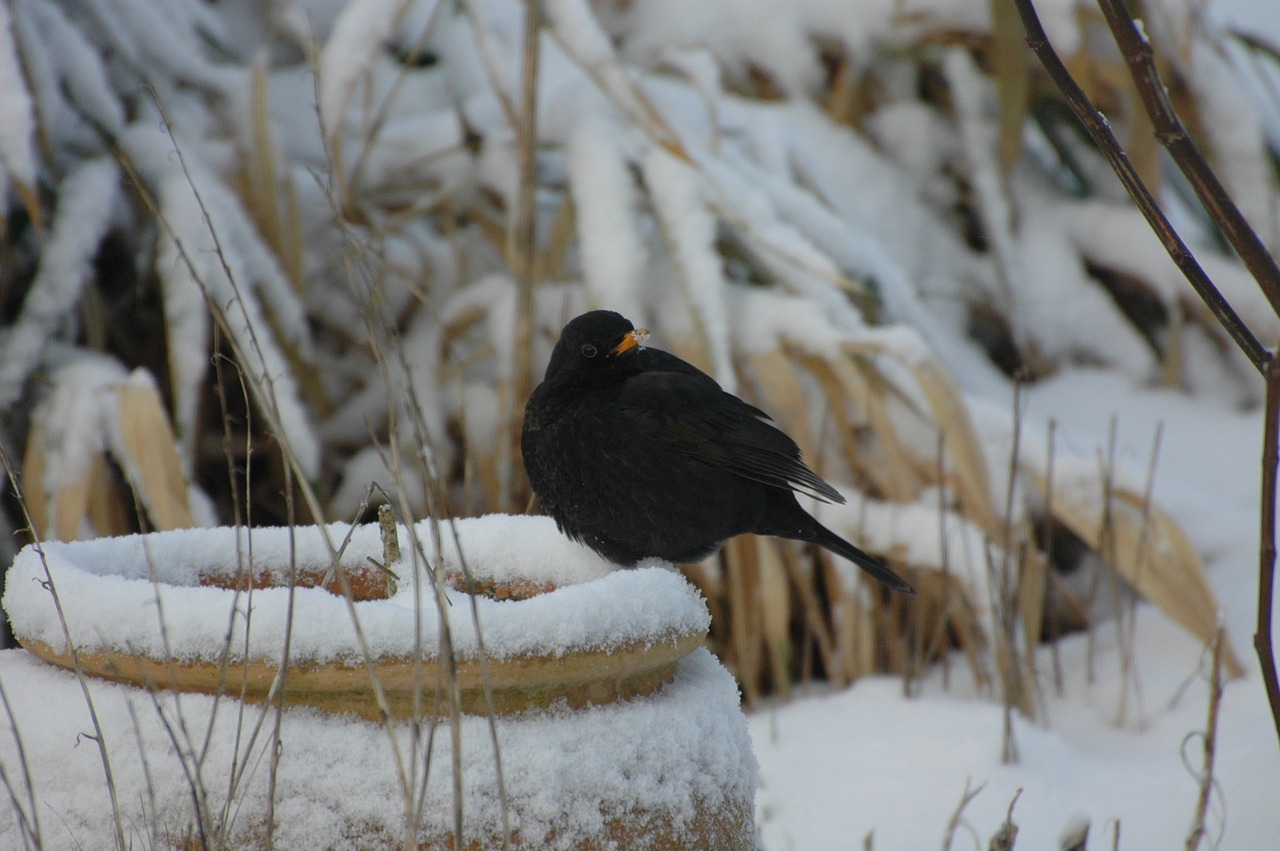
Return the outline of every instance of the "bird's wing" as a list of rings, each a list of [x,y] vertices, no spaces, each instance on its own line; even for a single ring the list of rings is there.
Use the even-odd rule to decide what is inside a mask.
[[[679,360],[677,370],[651,370],[629,377],[621,388],[620,411],[634,427],[642,427],[645,434],[673,450],[746,479],[798,491],[826,501],[844,503],[844,497],[803,463],[799,447],[789,436],[769,423],[766,413],[721,389],[712,378]]]

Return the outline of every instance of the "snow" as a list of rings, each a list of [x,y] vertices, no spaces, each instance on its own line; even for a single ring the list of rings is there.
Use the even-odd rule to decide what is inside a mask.
[[[1138,699],[1117,723],[1122,681],[1114,624],[1099,627],[1092,652],[1084,635],[1059,641],[1065,683],[1060,695],[1052,687],[1048,647],[1037,652],[1045,708],[1041,721],[1014,720],[1019,763],[1000,763],[1000,702],[970,680],[964,660],[953,660],[949,684],[935,666],[907,698],[898,679],[869,676],[842,692],[816,691],[749,715],[751,738],[759,763],[757,821],[766,850],[843,848],[874,831],[876,849],[936,848],[966,786],[982,788],[963,815],[978,836],[992,834],[1021,788],[1013,819],[1020,829],[1018,848],[1055,848],[1058,835],[1083,817],[1103,848],[1118,822],[1122,849],[1181,847],[1195,803],[1200,731],[1205,726],[1208,686],[1204,649],[1154,607],[1139,605],[1135,627]],[[1143,386],[1116,372],[1074,370],[1025,391],[1024,451],[1032,452],[1050,417],[1058,423],[1063,456],[1089,457],[1118,418],[1117,454],[1123,479],[1144,471],[1157,423],[1165,424],[1154,497],[1181,521],[1205,555],[1229,635],[1240,648],[1253,628],[1259,413],[1216,409],[1179,393]],[[558,783],[570,764],[593,773],[590,788],[621,796],[625,786],[660,799],[714,776],[749,785],[751,768],[730,756],[743,745],[715,716],[737,704],[731,680],[704,653],[684,663],[676,689],[574,720],[572,737],[557,727],[558,716],[523,716],[499,725],[507,787]],[[663,568],[613,572],[592,553],[562,538],[545,517],[485,517],[456,523],[470,565],[498,578],[515,572],[576,583],[547,596],[559,615],[557,640],[603,641],[651,622],[654,606],[705,619],[701,604],[678,577]],[[402,823],[384,735],[367,723],[291,710],[284,719],[285,753],[280,783],[281,847],[308,846],[340,824]],[[101,792],[101,767],[89,746],[71,747],[87,723],[74,679],[15,652],[0,654],[0,681],[9,697],[43,806],[66,821],[42,817],[52,847],[100,833],[107,811]],[[1225,684],[1209,830],[1222,850],[1269,848],[1279,828],[1280,757],[1254,658],[1246,656],[1247,677]],[[81,642],[110,627],[118,635],[151,618],[157,596],[142,566],[131,580],[107,578],[83,599],[59,585]],[[148,696],[96,681],[91,690],[120,750],[114,764],[120,786],[142,783],[130,703],[147,740],[162,741]],[[823,520],[936,547],[938,520],[927,495],[913,507],[824,506]],[[236,549],[228,531],[204,529],[152,536],[156,564],[214,565]],[[28,550],[20,557],[5,602],[21,632],[52,628],[38,559]],[[121,570],[139,538],[45,545],[55,580],[75,561],[99,575]],[[389,601],[356,606],[379,652],[412,647],[411,590]],[[314,624],[348,622],[344,609],[321,605],[322,591],[299,590],[294,654],[323,656],[337,639]],[[468,824],[495,824],[484,728],[470,718],[464,722],[463,747],[481,754],[466,784]],[[496,655],[529,645],[523,604],[487,602],[479,606],[488,649]],[[516,803],[522,830],[541,831],[557,818],[587,818],[576,808],[562,808],[583,789],[549,785],[546,796]],[[148,767],[161,811],[183,812],[176,765],[148,748]],[[172,587],[160,599],[175,631],[201,629],[184,594],[230,595],[214,589]],[[233,713],[223,710],[216,718],[206,777],[225,777]],[[185,694],[181,708],[191,727],[200,731],[214,713],[211,698]],[[264,561],[287,550],[280,531],[261,530],[254,535],[254,558]],[[700,768],[683,767],[671,784],[645,782],[681,748]],[[949,552],[955,565],[979,557],[965,551],[981,536],[952,526]],[[193,648],[221,647],[229,617],[224,607]],[[361,526],[346,551],[351,560],[377,551],[376,534]],[[472,641],[466,606],[453,605],[454,636],[464,654]],[[280,611],[270,592],[253,597],[255,625]],[[301,561],[325,558],[318,534],[296,540]],[[624,780],[597,762],[606,758],[644,767]],[[244,795],[239,825],[261,816],[258,794]],[[448,812],[446,792],[435,790],[429,813]],[[335,523],[329,535],[340,541],[348,527]],[[452,553],[447,525],[441,539]]]
[[[1041,354],[1054,359],[1072,359],[1110,364],[1139,380],[1159,374],[1154,350],[1115,309],[1113,299],[1091,278],[1079,258],[1085,239],[1073,244],[1075,217],[1040,202],[1039,193],[1028,191],[1029,199],[1020,212],[1022,248],[1035,262],[1026,263],[1021,285],[1011,292],[1012,311],[1022,338],[1034,338]],[[1097,246],[1110,244],[1116,247],[1115,256],[1131,266],[1135,263],[1132,249],[1117,232],[1089,244],[1088,252],[1097,258]],[[1153,266],[1145,267],[1149,276],[1162,258],[1169,261],[1161,248],[1159,256],[1152,256]],[[1132,225],[1141,225],[1146,234],[1132,234],[1141,240],[1151,233],[1144,222],[1129,220]],[[1094,227],[1082,216],[1079,221],[1086,227]]]
[[[124,141],[135,161],[149,164],[156,171],[143,175],[159,184],[158,201],[166,226],[162,229],[156,265],[165,289],[178,297],[171,320],[175,332],[207,329],[191,315],[197,292],[224,314],[227,330],[236,344],[238,358],[255,380],[247,382],[281,438],[285,440],[305,476],[314,478],[320,466],[320,446],[289,360],[273,328],[279,328],[281,337],[296,344],[295,354],[306,358],[303,311],[273,253],[267,248],[236,197],[184,146],[157,129],[134,126]],[[206,371],[203,340],[193,340],[179,363],[172,364],[176,380],[181,381],[178,396],[197,393],[198,380]],[[190,416],[195,403],[189,398],[178,404],[185,417]],[[268,323],[263,303],[270,305],[273,323]],[[174,144],[181,146],[182,159],[174,151]]]
[[[632,121],[655,137],[663,134],[658,118],[644,98],[643,94],[632,84],[630,68],[621,62],[615,52],[608,34],[604,32],[586,0],[547,0],[543,7],[547,29],[568,58],[578,65],[608,99]]]
[[[67,319],[77,303],[85,283],[91,275],[94,256],[111,223],[119,173],[113,160],[103,157],[84,162],[63,180],[59,188],[59,201],[49,236],[49,246],[37,275],[24,301],[20,315],[0,344],[0,409],[7,408],[21,393],[25,382],[42,355],[45,342],[53,337],[53,330]]]
[[[0,129],[0,172],[0,197],[6,197],[10,180],[26,191],[33,191],[36,181],[35,132],[34,106],[24,78],[14,36],[14,28],[9,3],[0,9]]]
[[[496,728],[513,827],[531,847],[563,848],[569,839],[603,835],[607,817],[648,810],[679,829],[695,830],[696,808],[748,807],[753,795],[755,766],[734,680],[706,649],[698,649],[680,663],[673,683],[650,696],[572,711],[561,705],[498,719]],[[17,634],[62,648],[62,626],[46,585],[56,588],[64,615],[81,652],[116,649],[179,660],[216,660],[229,641],[232,658],[274,658],[282,646],[288,591],[259,589],[250,596],[195,584],[199,576],[233,570],[237,553],[281,572],[293,552],[300,568],[327,563],[326,534],[352,565],[381,552],[377,527],[333,524],[324,528],[239,530],[224,528],[169,532],[26,548],[14,561],[4,602]],[[560,535],[549,518],[494,515],[439,524],[446,572],[459,570],[459,547],[478,578],[558,583],[558,589],[521,601],[476,601],[489,657],[502,659],[621,648],[705,631],[710,619],[701,597],[684,578],[664,565],[622,571]],[[158,693],[93,680],[87,685],[108,749],[129,835],[190,825],[187,769],[219,808],[237,762],[251,769],[231,796],[235,836],[248,837],[264,820],[267,772],[258,765],[267,743],[247,734],[264,708],[236,710],[205,695]],[[403,828],[403,797],[383,727],[350,717],[291,708],[281,720],[282,762],[276,785],[279,847],[321,847],[342,841],[365,846]],[[75,745],[91,725],[79,684],[71,673],[49,667],[21,650],[0,652],[0,683],[9,701],[8,721],[24,740],[21,758],[11,737],[0,742],[0,760],[10,766],[24,759],[40,802],[46,847],[99,847],[112,833],[97,749]],[[413,602],[427,577],[412,581],[401,562],[400,592],[388,600],[355,603],[355,612],[375,659],[436,653],[435,638],[414,642],[416,616],[433,637],[439,617],[432,601]],[[356,646],[344,601],[321,589],[296,589],[290,652],[295,665],[350,660]],[[462,805],[470,835],[493,836],[502,826],[488,721],[466,716],[460,722],[464,774]],[[436,766],[427,785],[424,831],[438,836],[452,828],[450,743],[440,732],[429,757]],[[447,606],[457,658],[475,658],[478,648],[464,596],[453,593]],[[412,724],[393,727],[391,748],[423,757]],[[0,847],[20,845],[13,810],[0,811]],[[252,642],[239,634],[252,610]],[[424,542],[430,532],[424,520],[416,534]],[[192,751],[208,736],[197,765]]]
[[[715,250],[717,221],[703,201],[700,179],[696,170],[662,147],[653,147],[644,161],[644,174],[650,189],[656,214],[662,225],[687,299],[709,349],[713,375],[728,392],[735,392],[737,381],[730,354],[730,332],[726,317],[726,284],[722,260]]]
[[[59,612],[44,584],[53,583],[76,646],[190,660],[217,661],[228,646],[234,659],[278,660],[293,611],[289,656],[300,663],[362,661],[345,601],[319,588],[268,588],[246,594],[198,584],[202,575],[234,575],[237,563],[279,573],[288,569],[291,547],[300,570],[326,571],[330,544],[337,548],[350,532],[342,563],[352,569],[382,556],[377,527],[333,524],[322,528],[255,530],[252,534],[227,528],[186,530],[23,548],[8,576],[4,604],[16,635],[43,642],[61,653],[65,646]],[[550,518],[491,516],[455,521],[462,552],[477,578],[507,581],[517,576],[538,585],[554,582],[563,587],[527,600],[499,601],[481,597],[477,608],[485,646],[491,657],[504,659],[536,654],[559,656],[576,649],[605,650],[660,641],[707,628],[708,616],[699,595],[677,574],[663,568],[611,572],[611,564],[557,534]],[[397,593],[388,599],[354,603],[354,612],[375,659],[436,653],[439,618],[425,574],[414,579],[408,564],[401,564]],[[454,594],[446,611],[459,658],[476,658],[479,642],[464,595]],[[461,570],[457,545],[447,523],[440,526],[445,572]],[[424,520],[416,531],[425,553],[432,553],[432,531]],[[410,549],[406,530],[401,529],[402,548]]]
[[[1126,205],[1090,200],[1059,207],[1055,212],[1063,218],[1062,228],[1088,260],[1104,267],[1134,275],[1157,290],[1157,294],[1167,303],[1186,294],[1188,284],[1138,211]],[[1280,337],[1280,323],[1261,291],[1242,267],[1215,251],[1193,246],[1197,261],[1247,325],[1264,341]]]
[[[1036,660],[1046,708],[1041,722],[1016,718],[1015,733],[1021,760],[1009,766],[1000,763],[1002,711],[997,697],[972,683],[962,659],[952,660],[949,686],[936,665],[907,698],[901,681],[885,677],[864,678],[843,692],[819,692],[751,714],[750,724],[761,769],[756,819],[766,850],[853,848],[871,831],[876,849],[938,848],[966,786],[984,787],[963,813],[983,848],[1021,788],[1012,819],[1019,826],[1018,848],[1057,848],[1057,836],[1082,816],[1092,823],[1090,847],[1108,847],[1118,824],[1120,849],[1183,848],[1194,809],[1208,701],[1208,659],[1202,647],[1151,605],[1137,607],[1135,652],[1139,705],[1117,723],[1123,681],[1114,623],[1101,626],[1091,662],[1088,636],[1075,635],[1058,642],[1065,679],[1061,695],[1052,686],[1051,649],[1040,647]],[[1117,457],[1131,477],[1145,470],[1158,422],[1165,424],[1153,496],[1183,524],[1204,557],[1230,639],[1245,652],[1256,614],[1257,515],[1261,414],[1210,405],[1177,392],[1152,388],[1113,372],[1077,370],[1027,388],[1023,448],[1041,440],[1052,417],[1065,450],[1085,456],[1105,446],[1113,415],[1118,419]],[[1242,652],[1247,676],[1225,684],[1207,836],[1223,851],[1257,851],[1273,847],[1280,832],[1280,753],[1254,655]],[[937,513],[914,532],[897,531],[923,543],[937,538]],[[962,830],[954,847],[970,847],[973,841]],[[884,523],[873,516],[863,522],[869,533]]]
[[[643,283],[648,254],[641,232],[638,208],[638,197],[624,147],[626,139],[615,121],[605,116],[588,116],[575,125],[568,138],[567,164],[578,222],[578,242],[586,288],[594,305],[608,305],[643,327],[647,313],[637,296],[644,291]]]
[[[1095,195],[1081,202],[1047,191],[1019,168],[998,175],[990,147],[990,94],[963,52],[938,50],[961,116],[919,98],[920,35],[987,32],[990,4],[961,0],[835,0],[600,3],[549,1],[539,74],[541,216],[561,191],[574,202],[579,249],[537,294],[539,362],[563,322],[592,302],[677,338],[678,270],[710,344],[710,369],[731,386],[733,357],[794,350],[825,357],[857,350],[889,381],[926,362],[947,368],[966,393],[987,454],[1013,450],[1006,385],[967,335],[968,307],[1006,298],[1011,327],[1059,373],[1027,390],[1021,460],[1043,470],[1048,421],[1058,423],[1057,484],[1092,489],[1114,415],[1119,425],[1117,481],[1140,491],[1157,424],[1165,426],[1153,496],[1187,528],[1205,560],[1230,638],[1242,650],[1254,626],[1259,414],[1234,408],[1259,396],[1256,379],[1196,326],[1187,329],[1185,381],[1198,398],[1151,388],[1159,359],[1087,272],[1086,262],[1134,277],[1169,307],[1191,300],[1185,281],[1091,155],[1080,162]],[[11,180],[34,186],[47,177],[61,201],[40,260],[57,280],[32,287],[32,317],[47,325],[70,311],[85,260],[124,194],[95,133],[82,112],[120,141],[163,209],[156,250],[171,348],[169,384],[189,465],[208,365],[206,295],[227,314],[245,367],[274,386],[275,399],[258,399],[312,474],[338,464],[345,474],[327,509],[354,508],[370,480],[393,479],[368,439],[411,380],[446,469],[450,424],[472,445],[497,444],[512,355],[515,296],[498,254],[469,251],[470,232],[424,235],[435,203],[489,190],[510,204],[515,184],[510,103],[518,90],[522,4],[311,0],[274,11],[301,55],[322,43],[318,96],[306,62],[275,69],[269,108],[308,235],[305,281],[287,281],[231,186],[241,163],[218,111],[246,110],[241,67],[208,58],[243,6],[174,0],[150,15],[141,2],[72,4],[90,27],[49,3],[0,3],[0,161]],[[765,849],[849,848],[874,830],[876,849],[937,847],[964,788],[985,785],[964,814],[977,836],[990,836],[1018,790],[1019,848],[1052,848],[1066,827],[1090,820],[1097,845],[1118,825],[1121,849],[1181,846],[1190,818],[1207,696],[1202,648],[1152,606],[1139,606],[1136,622],[1137,689],[1121,675],[1115,627],[1059,642],[1066,680],[1060,695],[1048,685],[1049,649],[1039,650],[1044,717],[1015,722],[1021,762],[1001,765],[999,700],[952,664],[951,682],[931,669],[905,698],[899,681],[870,677],[839,693],[812,692],[750,716],[760,765],[758,823]],[[194,585],[197,570],[280,557],[294,544],[305,564],[326,566],[330,552],[318,535],[208,530],[147,538],[152,564],[173,584],[157,589],[135,537],[45,547],[77,642],[209,660],[228,644],[265,660],[280,652],[286,610],[294,606],[294,660],[352,660],[351,609],[322,590],[232,592]],[[516,808],[525,835],[546,838],[561,818],[598,819],[579,799],[640,793],[680,808],[711,778],[749,796],[753,769],[728,675],[700,652],[663,694],[580,716],[534,715],[502,722],[508,783],[546,787]],[[458,521],[469,566],[483,577],[540,576],[563,587],[534,601],[478,603],[487,650],[498,657],[659,639],[672,624],[704,630],[708,614],[695,593],[663,567],[617,572],[537,518],[492,517]],[[277,805],[280,848],[385,842],[372,828],[404,821],[384,731],[360,721],[289,711]],[[108,835],[101,767],[90,743],[80,688],[69,675],[14,652],[0,654],[0,678],[28,753],[49,847],[92,846]],[[1172,57],[1197,93],[1228,183],[1271,237],[1276,225],[1260,132],[1276,140],[1274,73],[1231,43],[1206,40]],[[1249,675],[1226,688],[1209,837],[1227,851],[1272,848],[1280,831],[1280,762],[1254,659],[1243,654]],[[813,507],[824,521],[875,550],[894,550],[921,567],[946,563],[986,601],[984,535],[928,489],[902,505],[878,502],[847,488],[848,505]],[[129,829],[148,847],[152,805],[178,830],[189,822],[186,780],[149,695],[96,681],[90,687],[116,750],[120,788],[151,793],[125,796]],[[363,331],[344,251],[381,238],[392,315],[409,316],[403,362],[381,369],[350,354],[315,364],[335,409],[322,428],[300,396],[290,355],[310,361],[311,322]],[[48,357],[52,390],[35,412],[50,451],[50,483],[74,482],[108,437],[109,389],[128,373],[112,360]],[[375,654],[435,652],[415,631],[440,617],[421,579],[406,575],[395,598],[353,605]],[[874,71],[878,111],[865,117],[871,139],[834,122],[810,98],[840,58]],[[22,632],[62,646],[41,557],[28,549],[17,560],[5,597]],[[1265,343],[1280,334],[1274,312],[1236,263],[1196,246],[1202,265]],[[222,789],[234,759],[235,714],[200,696],[181,698],[189,727],[213,730],[203,779]],[[466,719],[468,820],[496,826],[486,727]],[[995,261],[956,237],[957,174],[967,174],[1011,289],[1001,290]],[[1037,7],[1056,49],[1069,56],[1096,33],[1076,0],[1038,0]],[[712,248],[717,220],[758,256],[763,286],[729,283]],[[8,332],[0,368],[15,374],[8,396],[26,389],[44,331],[20,323]],[[325,140],[353,185],[339,187],[373,222],[332,228]],[[235,804],[243,831],[264,818],[266,761],[259,747]],[[1273,0],[1219,0],[1207,14],[1279,33]],[[452,593],[446,616],[463,657],[479,650],[469,603]],[[408,69],[387,54],[421,39],[441,56],[438,70]],[[1183,0],[1148,8],[1153,39],[1190,20]],[[447,828],[447,768],[436,769],[427,820]],[[345,556],[354,564],[379,553],[375,534],[358,529]],[[749,69],[794,100],[744,98]],[[455,384],[444,349],[477,351]],[[0,811],[0,845],[19,845],[10,809]],[[13,737],[0,736],[0,766],[15,766]],[[178,139],[165,133],[144,84],[162,104]],[[621,777],[599,761],[608,754],[639,769]],[[462,145],[463,118],[482,144],[478,156]],[[443,527],[446,566],[458,565],[451,527]],[[582,786],[559,785],[570,766],[584,768]],[[852,296],[875,303],[875,328]],[[35,119],[53,161],[35,150]],[[413,464],[400,481],[423,492]],[[1231,88],[1252,67],[1253,88]],[[225,119],[244,133],[248,114]]]
[[[992,119],[995,112],[993,87],[981,74],[973,57],[964,48],[952,47],[946,51],[942,65],[949,89],[954,100],[961,147],[975,198],[975,204],[1000,273],[1002,301],[1011,300],[1023,287],[1023,260],[1015,239],[1015,214],[1004,186],[998,156],[998,130]]]
[[[1274,206],[1268,191],[1273,175],[1260,115],[1252,107],[1247,90],[1239,84],[1239,79],[1219,52],[1197,43],[1194,52],[1194,73],[1187,77],[1205,111],[1201,117],[1215,172],[1241,213],[1265,244],[1275,246],[1280,239]]]
[[[706,650],[697,650],[680,665],[675,683],[654,696],[578,711],[558,709],[499,719],[497,733],[513,826],[530,848],[566,848],[562,834],[600,836],[604,828],[599,808],[624,814],[631,805],[659,811],[677,827],[690,828],[695,800],[712,807],[751,798],[755,767],[734,681]],[[266,816],[268,736],[252,744],[239,731],[235,704],[196,694],[151,696],[145,691],[93,680],[89,687],[109,747],[127,835],[137,845],[146,843],[153,823],[177,836],[190,825],[191,787],[183,766],[193,769],[214,813],[227,803],[227,780],[236,768],[246,773],[231,799],[232,837],[249,843]],[[281,848],[382,847],[403,835],[404,795],[393,766],[390,749],[424,758],[411,725],[396,727],[394,742],[378,724],[307,710],[288,710],[283,717],[274,845]],[[0,651],[0,672],[12,715],[6,718],[23,738],[46,849],[100,849],[112,847],[111,815],[97,749],[80,737],[91,725],[74,675],[36,661],[23,650]],[[497,836],[502,826],[488,723],[481,717],[463,717],[460,728],[465,773],[462,803],[467,838]],[[423,834],[440,836],[452,828],[451,747],[447,728],[435,730],[423,822]],[[22,848],[10,807],[0,814],[0,845]],[[186,722],[175,747],[165,726],[179,713]],[[5,735],[0,747],[6,765],[15,765],[13,737]],[[251,727],[261,710],[251,706],[244,726]],[[191,751],[201,746],[207,730],[209,734],[198,763]]]
[[[789,295],[775,290],[739,288],[731,289],[734,324],[741,332],[735,336],[736,344],[746,352],[763,353],[781,351],[787,346],[794,346],[807,353],[823,357],[835,357],[842,345],[855,339],[854,335],[836,328],[818,304],[811,300]]]

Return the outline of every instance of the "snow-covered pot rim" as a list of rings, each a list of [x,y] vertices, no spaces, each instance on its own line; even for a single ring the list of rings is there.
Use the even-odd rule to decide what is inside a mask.
[[[276,572],[292,563],[314,573],[330,564],[324,535],[343,553],[342,564],[358,567],[383,554],[377,527],[333,524],[326,527],[186,530],[27,547],[17,555],[7,577],[4,605],[20,643],[43,658],[71,668],[72,660],[49,585],[55,588],[83,671],[114,679],[198,691],[265,696],[279,667],[289,634],[288,698],[328,709],[377,716],[362,644],[397,717],[433,711],[430,692],[436,688],[441,618],[425,573],[402,561],[397,592],[389,598],[352,603],[321,588],[261,588],[250,592],[201,584],[211,575],[233,576],[237,563]],[[446,611],[465,711],[485,712],[484,678],[488,676],[496,712],[513,712],[562,700],[576,706],[651,692],[670,679],[677,661],[703,642],[710,619],[700,595],[678,573],[659,567],[619,571],[559,535],[549,518],[492,515],[433,526],[424,521],[416,530],[427,553],[435,551],[433,535],[439,533],[446,573],[460,569],[455,534],[472,572],[489,581],[519,580],[556,589],[527,599],[475,599],[478,632],[469,596],[451,591]],[[480,633],[487,663],[480,664]]]

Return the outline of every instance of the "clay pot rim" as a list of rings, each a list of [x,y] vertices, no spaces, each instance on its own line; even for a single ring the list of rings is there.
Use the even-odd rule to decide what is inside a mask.
[[[217,559],[217,542],[234,555],[237,529],[222,527],[66,543],[54,542],[23,548],[10,570],[4,602],[16,635],[25,642],[38,641],[60,653],[67,650],[45,580],[45,563],[57,589],[77,648],[86,652],[120,652],[157,659],[214,661],[222,657],[230,623],[232,659],[277,661],[283,644],[290,589],[268,588],[250,592],[200,586],[201,565]],[[490,659],[564,655],[582,650],[607,653],[613,648],[677,640],[684,635],[705,635],[710,619],[700,595],[678,574],[657,568],[613,572],[593,581],[563,586],[528,599],[476,600]],[[416,643],[412,588],[403,589],[396,598],[350,603],[320,588],[293,588],[293,631],[290,664],[338,664],[362,659],[349,613],[355,612],[375,660],[433,656],[438,645],[439,614],[426,588],[421,588],[423,633]],[[448,613],[457,659],[479,656],[469,599],[458,592]],[[254,529],[258,558],[289,551],[287,529]],[[376,530],[368,541],[353,533],[348,549],[356,559],[375,546]],[[297,538],[315,534],[321,527],[294,528],[295,552],[305,558]],[[251,618],[251,642],[245,651],[245,614]],[[166,630],[160,630],[158,611],[164,611]],[[349,526],[325,527],[330,534]]]

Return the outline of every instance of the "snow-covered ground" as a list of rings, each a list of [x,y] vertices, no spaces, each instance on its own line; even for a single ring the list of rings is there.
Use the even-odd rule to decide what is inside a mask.
[[[905,697],[899,679],[863,679],[842,693],[816,695],[754,713],[749,720],[760,769],[756,816],[767,850],[859,848],[864,836],[874,831],[874,849],[938,848],[966,788],[986,784],[962,814],[985,846],[1021,788],[1014,814],[1021,849],[1052,849],[1064,828],[1084,817],[1092,823],[1090,848],[1111,848],[1115,829],[1122,849],[1183,848],[1195,809],[1202,747],[1208,704],[1208,663],[1200,645],[1151,605],[1138,607],[1135,648],[1139,690],[1124,721],[1117,723],[1122,682],[1115,629],[1098,629],[1090,682],[1087,637],[1075,635],[1059,642],[1064,694],[1054,695],[1049,649],[1039,650],[1038,666],[1048,700],[1045,721],[1015,723],[1019,763],[1001,764],[1002,711],[997,698],[974,689],[963,661],[953,664],[950,689],[943,686],[940,668],[926,675],[919,696]],[[1121,461],[1145,468],[1158,422],[1165,424],[1154,493],[1187,529],[1206,559],[1209,578],[1223,606],[1223,621],[1249,673],[1227,684],[1222,699],[1207,847],[1251,851],[1276,848],[1280,840],[1280,749],[1251,644],[1256,611],[1261,414],[1220,411],[1179,394],[1135,386],[1126,379],[1102,372],[1074,372],[1032,388],[1027,395],[1027,434],[1045,434],[1035,423],[1057,418],[1063,438],[1081,449],[1105,446],[1113,415],[1117,418]],[[976,847],[961,828],[954,848]]]

